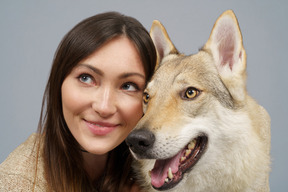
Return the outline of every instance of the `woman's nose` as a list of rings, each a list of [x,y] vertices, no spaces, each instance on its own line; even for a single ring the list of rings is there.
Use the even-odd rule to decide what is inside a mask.
[[[107,87],[105,88],[101,88],[96,91],[98,92],[97,94],[92,105],[92,107],[101,117],[106,118],[114,114],[117,110],[115,93],[111,88]]]

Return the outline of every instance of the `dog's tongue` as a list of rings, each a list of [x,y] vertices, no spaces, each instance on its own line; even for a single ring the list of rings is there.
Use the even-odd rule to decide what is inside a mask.
[[[167,179],[169,167],[171,168],[172,172],[172,173],[176,173],[178,170],[180,162],[180,159],[183,153],[184,152],[179,152],[177,155],[169,159],[161,160],[156,160],[154,167],[151,171],[151,184],[156,188],[160,188],[165,182],[166,177]]]

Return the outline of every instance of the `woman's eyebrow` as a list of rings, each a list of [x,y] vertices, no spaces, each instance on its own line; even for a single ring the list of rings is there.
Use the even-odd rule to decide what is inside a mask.
[[[101,76],[104,76],[104,72],[88,64],[80,63],[82,64],[78,64],[78,67],[83,67],[88,68],[88,69],[93,71],[95,73]],[[132,72],[126,72],[128,73],[124,73],[119,76],[120,80],[121,79],[127,78],[133,76],[138,76],[144,79],[145,79],[145,75],[141,74],[142,73]]]
[[[142,73],[132,72],[127,72],[129,73],[125,73],[121,75],[120,76],[121,79],[127,78],[133,76],[138,76],[144,79],[145,79],[145,75],[141,74]]]
[[[105,75],[104,74],[102,71],[88,64],[78,64],[79,67],[83,67],[87,68],[91,70],[95,73],[101,76]]]

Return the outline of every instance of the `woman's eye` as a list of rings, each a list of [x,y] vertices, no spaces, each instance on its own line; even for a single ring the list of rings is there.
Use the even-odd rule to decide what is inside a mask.
[[[87,84],[94,84],[94,81],[92,76],[87,74],[82,74],[78,77],[80,81],[81,82]]]
[[[126,83],[122,85],[122,89],[124,90],[131,91],[138,91],[139,90],[138,86],[134,83],[129,82],[131,83]]]

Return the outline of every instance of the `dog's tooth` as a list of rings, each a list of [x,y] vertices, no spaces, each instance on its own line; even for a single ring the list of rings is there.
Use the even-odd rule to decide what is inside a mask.
[[[191,154],[191,150],[189,149],[185,151],[185,155],[186,157],[190,155]]]
[[[166,177],[165,182],[168,183],[169,181],[168,177],[167,179]]]
[[[180,160],[180,162],[184,162],[186,159],[186,157],[182,156]]]
[[[191,150],[192,148],[193,150],[196,145],[196,140],[195,139],[188,144],[188,149],[190,149]]]
[[[169,179],[173,179],[173,176],[171,168],[169,166],[168,173],[168,177]]]

